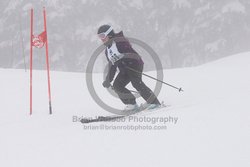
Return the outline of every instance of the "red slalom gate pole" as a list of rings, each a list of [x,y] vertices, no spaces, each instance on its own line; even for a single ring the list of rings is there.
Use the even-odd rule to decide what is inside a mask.
[[[30,36],[30,115],[32,115],[32,69],[33,67],[32,68],[33,63],[32,65],[33,59],[33,9],[31,9],[31,22],[30,33],[31,31]]]
[[[43,7],[44,23],[44,30],[46,34],[46,60],[47,70],[48,84],[48,88],[49,104],[49,113],[52,114],[52,110],[51,97],[50,81],[50,68],[49,64],[48,49],[48,42],[47,29],[46,18],[46,14],[45,7]]]

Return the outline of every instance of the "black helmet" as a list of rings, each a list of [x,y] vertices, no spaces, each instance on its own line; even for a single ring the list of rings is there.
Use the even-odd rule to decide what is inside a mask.
[[[103,35],[103,37],[110,36],[111,38],[114,34],[113,28],[109,25],[103,25],[99,27],[97,33],[99,35]]]

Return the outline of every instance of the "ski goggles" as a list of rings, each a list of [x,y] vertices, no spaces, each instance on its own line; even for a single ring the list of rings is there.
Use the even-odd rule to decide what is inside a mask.
[[[98,37],[101,39],[105,39],[108,35],[113,29],[111,26],[107,31],[102,33],[98,34]]]

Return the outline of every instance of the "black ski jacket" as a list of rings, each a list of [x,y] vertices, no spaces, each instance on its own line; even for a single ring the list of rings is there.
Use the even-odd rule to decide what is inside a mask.
[[[109,69],[106,78],[107,81],[111,82],[114,78],[117,68],[117,66],[120,72],[125,74],[127,70],[126,67],[133,62],[134,62],[134,64],[142,65],[144,64],[140,56],[132,47],[128,40],[128,39],[125,38],[122,31],[118,33],[105,44],[106,46],[105,54],[107,59],[109,63]],[[111,57],[109,52],[111,52],[114,50],[118,50],[118,51],[122,56],[119,57],[119,54],[116,61],[111,61],[110,58]]]

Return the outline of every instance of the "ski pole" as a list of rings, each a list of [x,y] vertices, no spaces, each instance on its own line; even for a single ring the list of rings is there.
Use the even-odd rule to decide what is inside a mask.
[[[169,86],[178,90],[179,92],[184,91],[181,87],[179,88],[170,84],[167,83],[158,79],[146,74],[142,72],[140,72],[134,69],[127,66],[125,67],[129,69],[130,69],[130,70],[143,75],[148,77],[152,79],[162,83]]]
[[[139,92],[138,91],[130,90],[129,91],[133,93],[138,93],[139,95]],[[111,86],[112,90],[115,90],[113,86]]]

